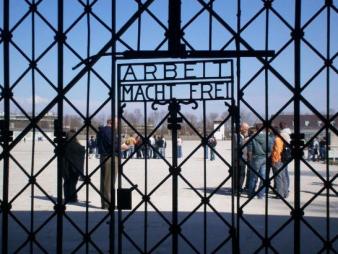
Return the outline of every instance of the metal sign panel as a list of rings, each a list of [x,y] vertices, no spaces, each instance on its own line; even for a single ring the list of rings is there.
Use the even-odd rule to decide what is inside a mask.
[[[179,100],[203,100],[228,99],[232,99],[232,85],[234,81],[233,72],[233,62],[230,60],[206,60],[202,61],[151,62],[143,63],[138,63],[118,64],[118,84],[120,88],[120,96],[122,102],[166,101],[175,98]]]

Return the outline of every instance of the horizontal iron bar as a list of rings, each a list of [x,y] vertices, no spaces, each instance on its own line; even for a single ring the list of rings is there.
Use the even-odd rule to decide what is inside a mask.
[[[169,58],[204,58],[209,59],[207,58],[218,59],[224,58],[247,57],[271,57],[275,56],[275,50],[242,50],[236,51],[238,50],[210,51],[206,50],[190,51],[182,51],[180,55],[173,55],[172,52],[168,51],[140,50],[142,51],[133,51],[115,52],[115,58],[120,60],[135,59],[146,59]],[[104,53],[100,54],[94,55],[80,62],[72,68],[74,70],[83,64],[88,63],[92,59],[97,57],[99,58],[105,56],[112,56],[112,53]]]
[[[229,97],[222,97],[218,98],[192,98],[194,99],[186,98],[181,98],[183,99],[175,98],[175,99],[180,102],[184,102],[192,100],[193,101],[201,101],[199,102],[206,101],[229,101],[232,99]],[[120,100],[121,103],[141,103],[139,102],[147,103],[151,103],[159,101],[162,102],[168,102],[172,100],[172,98],[168,99],[158,100],[155,99],[143,100]]]
[[[199,83],[197,84],[204,83],[229,83],[233,81],[233,79],[229,76],[225,77],[219,78],[198,78],[192,79],[194,78],[180,79],[169,78],[167,79],[162,79],[146,80],[148,79],[142,80],[134,80],[122,81],[119,83],[123,86],[124,85],[139,85],[146,86],[154,84],[180,84],[187,85],[185,84]]]
[[[218,51],[212,50],[214,51],[204,50],[200,50],[196,51],[182,51],[178,58],[223,58],[244,57],[272,57],[276,54],[274,50],[267,50],[269,51],[263,50],[234,50]],[[172,52],[168,51],[124,51],[122,54],[125,59],[150,58],[177,58],[176,56],[173,56]]]
[[[118,62],[117,65],[120,66],[127,66],[131,65],[135,66],[142,65],[148,64],[146,65],[151,65],[176,64],[191,64],[210,63],[218,64],[222,63],[224,64],[229,63],[230,65],[232,61],[231,59],[217,58],[212,58],[210,59],[196,59],[192,60],[190,59],[186,60],[186,59],[181,60],[173,59],[155,59],[154,61],[140,62],[131,62],[133,63],[127,62]],[[116,53],[118,59],[120,60],[123,56],[124,52],[119,52],[121,53]]]

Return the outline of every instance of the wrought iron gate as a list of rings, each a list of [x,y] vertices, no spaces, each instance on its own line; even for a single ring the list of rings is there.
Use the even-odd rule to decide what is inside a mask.
[[[194,61],[186,61],[180,62],[174,61],[119,64],[117,69],[118,77],[118,104],[121,123],[125,123],[142,141],[143,146],[139,146],[121,162],[118,189],[122,189],[122,185],[128,186],[140,196],[140,201],[135,203],[131,212],[123,214],[120,208],[119,214],[118,249],[123,252],[128,252],[128,243],[140,252],[155,252],[160,251],[162,245],[171,246],[172,253],[187,252],[217,252],[226,246],[227,251],[231,250],[231,245],[236,242],[235,237],[234,196],[219,207],[213,202],[213,198],[225,184],[230,183],[231,167],[231,158],[225,158],[221,151],[210,145],[209,141],[214,135],[225,123],[229,123],[230,133],[234,132],[234,115],[235,111],[234,94],[233,64],[232,60]],[[191,151],[187,152],[183,159],[179,159],[178,144],[179,133],[182,123],[187,124],[197,137],[196,147]],[[222,161],[222,170],[216,172],[225,174],[222,179],[210,194],[207,190],[209,185],[207,175],[212,175],[211,167],[207,165],[208,148],[212,151],[218,159]],[[227,113],[213,131],[207,130],[206,125],[206,119],[208,103],[218,101]],[[170,131],[171,152],[162,153],[149,141],[159,130],[164,123]],[[128,119],[123,113],[129,104],[141,103],[144,130],[140,131]],[[191,240],[187,235],[190,231],[184,227],[198,211],[203,213],[203,226],[199,226],[201,233],[194,233],[203,237],[203,243],[197,243],[195,239]],[[179,65],[184,66],[192,72],[198,63],[204,67],[211,64],[216,66],[220,71],[216,77],[204,73],[203,78],[198,77],[195,69],[195,76],[191,73],[189,79],[186,73],[179,75]],[[179,180],[194,191],[197,206],[187,212],[178,201],[182,195],[183,189],[179,184]],[[225,233],[220,235],[221,241],[214,241],[206,234],[216,233],[216,229],[211,229],[207,226],[209,218],[207,209],[211,209],[220,222],[224,224]],[[198,159],[196,153],[202,149],[203,161],[199,166],[204,170],[193,169],[203,184],[203,194],[193,183],[191,174],[187,173],[189,166],[187,162]],[[203,118],[203,129],[201,133],[195,125],[186,117],[183,108],[184,106],[194,110],[201,106]],[[144,154],[144,167],[138,165],[136,171],[144,170],[144,177],[131,179],[135,171],[128,173],[128,166],[133,157],[140,152]],[[168,180],[173,182],[168,189],[171,193],[166,199],[172,206],[163,206],[154,197]],[[153,111],[158,111],[161,106],[167,111],[157,124],[148,130],[148,115]],[[232,215],[227,218],[217,209],[228,207]],[[161,167],[159,160],[155,162],[157,167],[151,169],[150,165],[153,157],[160,159],[165,165]],[[155,174],[163,175],[154,186],[150,183]],[[143,228],[144,234],[129,235],[137,227]],[[143,204],[144,221],[140,221],[137,214]],[[146,79],[147,69],[151,69],[152,79]],[[157,71],[162,78],[156,77],[155,70],[161,69],[162,65],[165,71]],[[144,73],[136,75],[137,67],[142,67]],[[170,78],[165,78],[166,70],[172,74]],[[148,158],[148,150],[153,151],[154,156]],[[162,224],[163,229],[156,228],[157,223]],[[119,136],[123,134],[120,123]],[[154,214],[158,215],[159,220],[154,219]],[[158,91],[156,87],[162,87],[162,91]],[[158,239],[154,236],[164,234]],[[184,86],[188,86],[188,91],[184,90]],[[171,244],[162,244],[169,240]],[[232,193],[230,184],[229,196]],[[163,192],[156,197],[164,196]],[[128,226],[130,219],[133,224]],[[130,75],[130,80],[126,77]],[[153,92],[148,91],[152,88]],[[136,165],[132,165],[130,169]]]
[[[170,229],[166,239],[172,237],[172,242],[162,252],[180,252],[178,236],[188,245],[191,252],[222,252],[224,246],[234,253],[243,252],[304,252],[337,253],[337,176],[335,148],[333,141],[337,139],[337,42],[337,0],[308,1],[304,0],[230,0],[193,0],[189,1],[171,0],[118,0],[114,1],[94,0],[24,0],[20,1],[0,0],[0,50],[1,120],[0,124],[1,162],[0,174],[1,186],[1,253],[24,252],[118,252],[156,252],[163,242],[159,241],[154,245],[148,245],[147,211],[144,213],[143,246],[135,242],[124,225],[135,209],[128,213],[115,206],[115,190],[121,191],[120,195],[131,194],[121,190],[124,179],[145,205],[156,211]],[[180,230],[181,223],[189,220],[179,218],[176,200],[179,196],[176,179],[181,179],[201,199],[196,209],[210,207],[212,211],[203,213],[219,216],[217,208],[213,209],[209,197],[220,191],[227,178],[207,196],[205,183],[202,195],[179,170],[183,162],[178,163],[176,153],[176,131],[180,117],[200,139],[199,147],[206,149],[208,135],[204,130],[201,135],[178,108],[188,102],[170,99],[167,113],[158,126],[169,120],[172,134],[172,162],[163,159],[171,171],[159,183],[172,179],[172,210],[169,217],[157,209],[150,197],[156,189],[141,191],[123,171],[129,160],[120,161],[121,173],[116,188],[112,189],[112,203],[108,212],[102,212],[89,201],[101,198],[97,181],[101,165],[92,163],[87,149],[82,183],[78,185],[76,192],[84,192],[85,201],[75,208],[63,201],[62,162],[67,142],[64,131],[76,121],[76,136],[83,138],[88,148],[88,138],[98,132],[97,116],[105,109],[113,120],[117,114],[124,124],[130,122],[121,110],[122,99],[117,100],[120,93],[116,84],[118,61],[154,59],[170,59],[212,59],[223,60],[231,58],[235,60],[235,87],[230,105],[229,117],[220,122],[234,121],[233,130],[239,135],[239,124],[247,112],[263,125],[259,131],[269,128],[278,136],[275,126],[288,112],[291,117],[289,124],[293,131],[291,142],[292,158],[285,166],[293,168],[290,187],[292,197],[273,200],[267,194],[260,204],[254,197],[235,196],[231,188],[231,220],[221,220],[230,228],[219,233],[226,239],[217,246],[207,246],[207,229],[203,227],[203,240],[191,243]],[[305,155],[317,137],[325,137],[323,164],[307,161]],[[147,130],[147,121],[145,112],[143,133],[133,126],[129,126],[149,145],[148,137],[153,133]],[[263,181],[267,192],[277,193],[272,183],[281,170]],[[227,170],[235,167],[215,151]],[[262,207],[260,215],[252,212],[257,204]],[[93,94],[98,91],[101,97],[94,103]],[[146,187],[148,162],[144,161]],[[151,110],[145,101],[141,111]],[[67,114],[77,115],[77,119],[67,119]],[[272,214],[279,209],[283,210],[283,214]],[[311,115],[312,119],[306,120],[306,114]],[[123,133],[121,120],[119,134]],[[239,157],[245,145],[238,150]],[[54,127],[49,123],[55,118]],[[81,93],[81,99],[75,99]]]

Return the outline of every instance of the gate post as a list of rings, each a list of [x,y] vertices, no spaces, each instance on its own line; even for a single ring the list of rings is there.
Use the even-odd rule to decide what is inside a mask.
[[[177,161],[177,145],[178,131],[181,127],[180,123],[182,122],[182,118],[176,116],[180,110],[179,102],[175,99],[170,101],[168,109],[169,109],[170,116],[168,119],[168,128],[172,133],[172,167],[170,168],[170,172],[172,176],[172,224],[170,230],[172,237],[172,253],[174,254],[178,253],[178,235],[180,232],[180,227],[178,224],[178,176],[180,173],[180,168],[177,167],[178,162]]]
[[[10,100],[12,93],[10,87],[10,52],[10,46],[11,34],[9,28],[9,0],[5,0],[3,4],[3,29],[2,34],[3,42],[3,71],[4,83],[2,91],[2,95],[4,100],[4,120],[1,125],[1,139],[3,150],[2,156],[3,162],[3,198],[1,206],[2,214],[2,245],[1,252],[5,254],[8,253],[8,217],[11,206],[8,202],[9,173],[9,144],[11,140],[11,133],[9,129],[10,113]]]
[[[169,10],[168,17],[169,15],[168,34],[167,33],[168,41],[168,48],[170,53],[175,56],[179,56],[182,50],[184,50],[184,45],[181,45],[182,32],[181,29],[181,0],[172,0],[170,1],[169,2]]]
[[[58,0],[57,12],[58,14],[58,30],[55,39],[57,42],[58,73],[57,76],[57,86],[58,90],[57,107],[58,117],[54,127],[55,129],[57,148],[56,153],[57,151],[57,204],[54,209],[57,215],[57,235],[56,240],[57,242],[56,253],[62,253],[63,247],[63,217],[65,209],[65,205],[63,204],[62,197],[62,152],[64,148],[63,144],[65,137],[65,133],[63,133],[63,98],[62,94],[64,78],[63,77],[63,64],[64,60],[63,51],[63,43],[66,38],[63,29],[63,10],[64,4],[63,0]]]
[[[294,185],[294,209],[291,214],[294,220],[294,253],[301,253],[301,219],[302,213],[300,201],[300,161],[301,157],[300,154],[301,150],[300,143],[300,106],[301,84],[301,40],[303,32],[301,28],[301,0],[295,0],[295,27],[292,35],[294,38],[294,62],[294,75],[295,81],[294,88],[295,86],[294,95],[294,129],[293,142],[292,146],[294,159],[294,172],[295,176]]]

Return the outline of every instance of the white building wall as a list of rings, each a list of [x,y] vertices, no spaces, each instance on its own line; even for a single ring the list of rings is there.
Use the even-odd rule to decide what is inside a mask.
[[[224,124],[216,131],[214,137],[215,135],[216,140],[224,140],[225,130]],[[214,123],[214,129],[213,127],[214,131],[219,125],[219,123]]]

